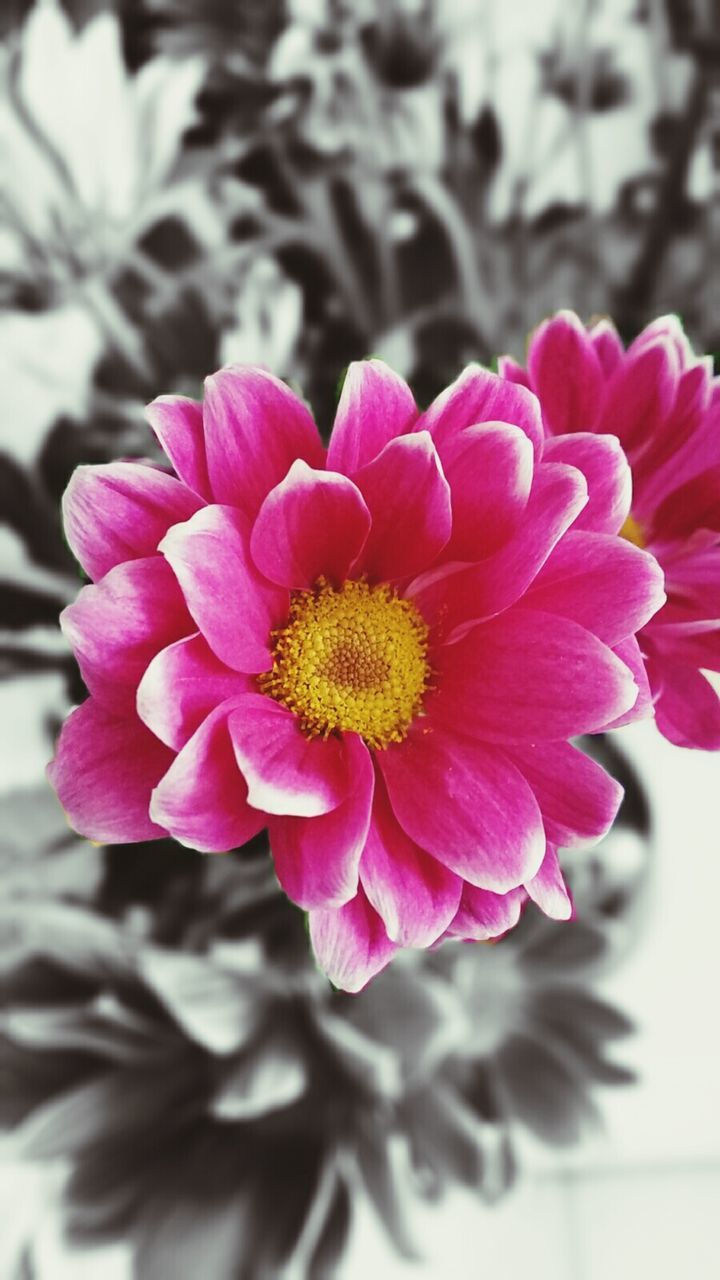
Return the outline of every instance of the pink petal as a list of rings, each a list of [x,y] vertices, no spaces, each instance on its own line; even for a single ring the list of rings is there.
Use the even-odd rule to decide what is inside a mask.
[[[592,431],[596,425],[603,395],[605,378],[597,355],[583,325],[572,311],[561,311],[554,318],[544,321],[535,332],[530,342],[528,352],[528,368],[533,388],[540,399],[544,422],[552,435],[578,431]]]
[[[407,835],[450,869],[477,886],[500,892],[516,887],[537,870],[546,844],[539,807],[529,786],[514,765],[500,752],[439,724],[429,723],[429,718],[416,720],[404,742],[377,753],[377,762],[385,779],[393,811]]]
[[[344,739],[351,790],[338,807],[316,818],[271,817],[269,823],[270,841],[277,877],[288,896],[302,908],[341,906],[355,896],[358,890],[358,869],[368,830],[373,800],[374,770],[368,749],[357,735],[345,734]]]
[[[624,790],[599,764],[566,741],[508,747],[507,753],[529,783],[539,804],[547,837],[555,844],[564,847],[584,846],[597,841],[606,834],[616,816]]]
[[[150,661],[160,649],[195,629],[171,570],[158,555],[117,565],[99,583],[82,588],[75,602],[64,610],[60,618],[61,626],[77,658],[84,682],[107,710],[117,714],[134,713],[137,685]]]
[[[255,673],[271,669],[270,632],[287,619],[289,603],[287,593],[272,585],[259,573],[250,554],[248,521],[233,507],[213,505],[203,509],[188,521],[171,529],[159,547],[176,574],[191,613],[199,629],[219,659],[236,670]]]
[[[381,360],[371,359],[351,363],[345,377],[328,450],[328,467],[350,475],[373,460],[391,440],[410,431],[419,413],[412,394],[405,381]]]
[[[637,691],[636,699],[628,710],[615,717],[604,726],[603,730],[615,729],[650,716],[653,709],[653,700],[649,684],[645,660],[641,652],[637,637],[630,636],[613,646],[613,652],[625,665],[632,675]]]
[[[527,372],[522,365],[509,356],[499,356],[497,363],[499,375],[507,381],[523,386],[529,390],[532,390]]]
[[[115,462],[100,466],[81,466],[75,470],[63,497],[63,516],[66,535],[73,553],[91,578],[97,580],[115,566],[128,560],[151,555],[171,525],[188,518],[203,505],[202,500],[177,479],[156,468],[134,462]]]
[[[720,464],[699,474],[682,484],[665,498],[653,516],[653,533],[659,540],[672,539],[682,539],[688,536],[696,529],[705,528],[720,531]]]
[[[630,511],[632,492],[632,476],[626,457],[616,436],[579,432],[569,435],[558,436],[547,440],[543,455],[543,461],[569,464],[583,473],[588,484],[588,502],[574,522],[574,528],[613,534],[618,532]]]
[[[266,494],[286,476],[291,465],[298,458],[317,468],[324,467],[324,451],[311,414],[301,400],[283,383],[266,370],[254,366],[231,365],[205,380],[204,430],[211,487],[216,502],[237,506],[249,518],[254,518]]]
[[[601,533],[575,532],[574,527],[559,543],[538,574],[519,607],[543,610],[575,621],[611,646],[640,629],[665,602],[664,575],[655,557],[621,538]]]
[[[708,680],[702,673],[691,668],[653,659],[647,666],[652,685],[660,690],[655,705],[656,723],[661,733],[671,742],[679,746],[708,750],[720,750],[720,699]]]
[[[447,724],[455,723],[465,732],[489,742],[509,743],[562,740],[586,732],[596,731],[634,705],[638,691],[628,667],[605,645],[577,623],[550,614],[524,608],[512,610],[473,629],[463,640],[438,652],[437,692],[426,697],[426,711]]]
[[[605,376],[609,376],[620,363],[624,356],[624,347],[613,323],[605,317],[592,326],[587,333]]]
[[[152,793],[150,812],[155,821],[161,824],[181,843],[205,852],[224,852],[244,844],[266,825],[266,816],[248,805],[246,787],[236,762],[228,727],[228,717],[234,704],[230,701],[217,708],[208,716],[176,757],[167,772]]]
[[[88,838],[103,843],[122,843],[154,839],[166,835],[165,830],[150,819],[149,810],[151,791],[172,762],[172,753],[149,732],[136,717],[116,718],[91,697],[69,715],[62,728],[54,759],[48,767],[47,775],[73,828]]]
[[[349,789],[348,758],[343,739],[332,735],[326,739],[306,737],[296,716],[271,698],[259,693],[249,693],[238,699],[236,708],[230,716],[229,726],[236,759],[248,786],[248,800],[254,807],[270,814],[312,818],[334,809],[346,798]]]
[[[628,355],[633,356],[639,351],[657,343],[658,339],[665,342],[673,348],[678,365],[681,370],[694,359],[692,347],[682,327],[682,323],[677,315],[671,313],[657,318],[645,327],[634,340],[628,349]]]
[[[309,926],[311,942],[319,965],[334,985],[344,991],[358,992],[379,972],[388,964],[397,950],[396,946],[389,938],[381,919],[371,906],[361,887],[356,896],[345,905],[334,909],[315,909],[309,913]]]
[[[448,541],[452,522],[450,489],[431,438],[426,431],[391,440],[376,458],[355,474],[355,480],[366,502],[372,518],[372,527],[358,566],[375,580],[388,580],[417,572],[432,562]]]
[[[629,353],[607,383],[606,396],[599,430],[618,436],[625,450],[629,452],[647,440],[666,418],[672,409],[677,389],[679,371],[675,350],[669,342],[658,340],[655,344],[642,348],[632,357]]]
[[[569,920],[573,914],[573,904],[563,878],[555,848],[549,843],[545,857],[538,873],[524,885],[530,897],[547,916],[559,920]]]
[[[365,544],[371,524],[370,514],[356,485],[338,472],[312,470],[302,460],[296,460],[287,475],[265,498],[252,529],[251,550],[256,566],[271,581],[292,589],[310,589],[322,575],[336,584],[341,584]]]
[[[212,500],[205,448],[202,405],[188,398],[180,396],[160,396],[145,408],[145,414],[158,440],[179,478],[192,490],[207,500]]]
[[[399,825],[390,806],[382,778],[378,777],[369,831],[360,866],[360,879],[369,901],[382,918],[389,937],[401,947],[427,947],[437,940],[446,929],[457,911],[462,889],[462,880],[411,840]]]
[[[471,561],[481,559],[499,549],[517,529],[524,515],[533,477],[533,450],[528,437],[518,428],[503,424],[488,424],[465,429],[448,452],[444,464],[452,495],[452,536],[445,553],[447,558]]]
[[[416,430],[429,430],[443,458],[443,449],[463,429],[485,422],[502,422],[518,426],[531,440],[536,456],[540,453],[544,436],[541,411],[537,398],[524,387],[508,381],[478,365],[471,364],[463,371],[453,384],[439,395],[417,422]]]
[[[634,461],[633,472],[636,493],[634,504],[639,517],[652,524],[654,510],[664,499],[697,474],[720,464],[720,434],[717,429],[717,410],[712,409],[713,389],[713,373],[712,356],[697,361],[681,375],[674,405],[664,422],[659,422]]]
[[[428,623],[439,627],[445,639],[467,624],[500,613],[523,595],[558,541],[573,522],[587,500],[586,482],[579,471],[561,464],[541,464],[536,468],[533,486],[522,520],[516,532],[499,551],[482,562],[468,567],[449,566],[429,571],[410,584],[405,594],[416,603]]]
[[[252,678],[230,669],[217,658],[202,636],[196,633],[164,648],[150,662],[140,682],[137,692],[137,708],[139,716],[159,739],[177,751],[182,748],[210,712],[227,699],[257,689]]]
[[[523,905],[527,898],[525,891],[522,887],[503,894],[497,894],[465,883],[458,910],[448,930],[448,935],[468,941],[484,941],[501,936],[518,923]]]

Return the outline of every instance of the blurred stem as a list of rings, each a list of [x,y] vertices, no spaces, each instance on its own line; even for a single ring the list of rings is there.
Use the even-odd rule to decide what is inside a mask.
[[[463,299],[463,310],[480,335],[494,328],[495,310],[479,275],[474,243],[466,223],[450,193],[435,177],[426,173],[412,176],[409,183],[411,189],[442,226],[454,261],[458,286]]]
[[[332,1202],[338,1183],[338,1173],[335,1156],[332,1152],[325,1159],[319,1176],[318,1183],[309,1212],[306,1216],[292,1254],[283,1271],[284,1280],[306,1280],[311,1273],[312,1260],[319,1244],[332,1207]]]
[[[108,342],[129,364],[142,379],[149,379],[150,371],[142,346],[141,337],[137,329],[114,297],[107,283],[96,279],[87,279],[80,288],[80,297],[97,322]]]

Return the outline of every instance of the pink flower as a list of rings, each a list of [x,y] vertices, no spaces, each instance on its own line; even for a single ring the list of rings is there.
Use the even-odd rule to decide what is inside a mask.
[[[554,850],[601,837],[615,815],[621,792],[615,782],[567,741],[571,736],[604,728],[642,708],[635,632],[665,598],[655,559],[623,539],[575,529],[588,491],[582,472],[562,462],[536,463],[543,427],[536,397],[475,366],[469,369],[421,416],[404,381],[375,360],[354,364],[347,374],[327,454],[306,406],[263,369],[235,365],[208,378],[204,406],[180,397],[160,397],[147,412],[176,474],[138,462],[79,468],[63,501],[68,540],[92,580],[61,620],[91,695],[66,721],[49,775],[74,827],[98,841],[141,841],[166,834],[204,851],[230,850],[268,826],[277,876],[289,897],[309,912],[311,937],[319,962],[337,985],[356,991],[402,946],[426,947],[447,933],[481,940],[512,927],[528,895],[553,916],[568,917],[571,909]],[[607,449],[608,493],[627,482],[619,450]]]
[[[622,533],[630,541],[653,552],[665,572],[667,602],[638,636],[660,731],[674,744],[713,750],[720,749],[720,700],[702,670],[720,671],[720,380],[713,377],[711,357],[696,358],[676,316],[666,316],[647,326],[625,352],[611,321],[601,320],[586,330],[574,312],[564,311],[541,324],[530,339],[526,370],[507,358],[501,361],[501,373],[513,383],[530,387],[540,399],[547,438],[543,459],[570,463],[586,473],[591,501],[575,526]],[[606,478],[595,461],[595,442],[607,433],[619,439],[632,468],[632,487],[616,507],[609,507],[603,496]]]

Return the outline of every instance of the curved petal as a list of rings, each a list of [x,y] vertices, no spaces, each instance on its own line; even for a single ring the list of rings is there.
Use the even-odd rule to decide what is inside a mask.
[[[202,636],[197,633],[173,643],[157,653],[147,667],[137,690],[137,711],[142,720],[160,740],[177,751],[181,749],[208,715],[221,703],[242,693],[256,691],[252,678],[229,668],[217,658]]]
[[[559,863],[556,850],[552,845],[548,844],[545,857],[538,873],[524,885],[530,897],[547,916],[559,920],[569,920],[573,914],[573,903],[565,883]]]
[[[382,778],[378,776],[370,825],[360,865],[360,879],[368,899],[383,920],[388,934],[392,941],[403,947],[427,947],[437,940],[446,929],[457,911],[464,881],[411,840],[399,825],[390,806]]]
[[[634,636],[630,636],[613,646],[613,652],[625,665],[632,675],[637,692],[636,699],[627,711],[612,719],[607,725],[603,726],[603,730],[615,729],[652,715],[653,709],[653,698],[649,683],[645,660],[639,646],[638,639]]]
[[[541,409],[536,396],[524,387],[509,381],[476,364],[470,364],[448,388],[441,393],[418,420],[415,430],[429,430],[442,456],[444,448],[463,429],[485,422],[502,422],[518,426],[531,440],[536,456],[541,453],[544,436]]]
[[[228,718],[234,702],[230,701],[219,707],[208,716],[180,752],[152,793],[150,812],[154,820],[164,826],[179,843],[206,852],[226,852],[243,844],[266,826],[266,816],[248,805],[246,787],[236,762],[228,727]]]
[[[386,782],[392,808],[405,833],[422,848],[472,884],[500,893],[517,886],[537,871],[546,846],[540,811],[531,789],[519,771],[502,752],[434,722],[428,718],[416,720],[404,742],[377,753],[377,761]]]
[[[387,580],[415,573],[432,562],[447,543],[452,525],[450,489],[431,438],[426,431],[391,440],[373,461],[356,473],[354,478],[372,516],[372,525],[367,541],[358,564],[372,579]]]
[[[287,593],[272,585],[259,573],[250,555],[248,522],[235,508],[213,505],[204,508],[188,521],[171,529],[159,547],[176,575],[195,623],[217,656],[234,670],[255,673],[271,669],[270,632],[287,618],[289,602]]]
[[[626,451],[632,451],[656,432],[672,410],[677,390],[679,374],[678,357],[670,340],[660,338],[651,344],[640,348],[634,355],[627,354],[607,383],[605,402],[598,430],[617,435]]]
[[[551,614],[517,608],[477,627],[460,642],[438,651],[437,691],[426,698],[426,711],[446,724],[462,725],[463,732],[488,742],[508,743],[564,740],[581,733],[597,731],[635,705],[638,690],[628,667],[604,644],[578,624]]]
[[[410,431],[419,413],[411,391],[402,378],[378,358],[352,362],[348,368],[342,388],[328,450],[328,466],[349,475],[373,460],[391,440]]]
[[[448,930],[448,935],[468,941],[484,941],[499,937],[517,925],[527,896],[523,886],[500,895],[465,883],[458,910]]]
[[[340,906],[355,896],[358,890],[358,871],[361,854],[366,841],[373,799],[374,772],[368,748],[356,734],[346,734],[344,739],[351,790],[334,810],[315,818],[271,817],[269,821],[270,844],[278,880],[290,899],[305,909]]]
[[[624,790],[597,762],[567,742],[538,744],[529,743],[506,748],[507,753],[529,783],[539,804],[547,839],[563,847],[585,846],[602,838],[608,831],[617,814]]]
[[[523,386],[528,390],[532,390],[528,374],[524,367],[511,357],[506,355],[498,357],[497,364],[499,375],[507,381]]]
[[[91,697],[69,715],[62,728],[54,760],[48,765],[47,775],[73,828],[87,838],[104,843],[120,843],[150,840],[166,835],[165,829],[151,820],[149,812],[151,791],[172,763],[172,753],[150,733],[136,717],[115,717]]]
[[[720,531],[720,464],[699,473],[684,483],[664,498],[652,518],[654,533],[660,539],[684,539],[700,528]]]
[[[632,475],[625,454],[616,436],[577,432],[571,435],[556,436],[547,440],[543,454],[543,461],[564,463],[573,466],[584,474],[588,487],[588,503],[576,518],[573,528],[611,534],[618,532],[630,511],[632,492]]]
[[[688,667],[653,660],[648,663],[648,672],[652,686],[659,689],[655,707],[656,723],[661,733],[671,742],[679,746],[715,751],[720,749],[720,698],[711,684],[701,672]]]
[[[169,395],[159,397],[146,406],[145,413],[151,427],[177,475],[189,488],[207,500],[212,500],[205,449],[202,405],[186,397]]]
[[[160,649],[194,630],[184,599],[170,568],[158,555],[117,565],[99,583],[82,588],[75,602],[64,610],[60,617],[61,627],[76,655],[85,684],[107,709],[117,714],[134,713],[137,686],[150,661]]]
[[[313,909],[309,914],[310,939],[318,964],[336,987],[349,992],[358,992],[388,964],[397,950],[397,946],[390,940],[380,917],[370,904],[361,888],[352,900],[337,909]]]
[[[232,365],[220,370],[205,381],[204,430],[210,481],[216,503],[235,505],[252,520],[268,492],[281,481],[297,457],[317,468],[324,467],[324,451],[312,416],[301,400],[283,383],[266,370],[254,366]]]
[[[228,723],[236,759],[248,786],[248,799],[253,806],[270,814],[313,818],[337,808],[347,796],[349,788],[348,761],[344,740],[332,735],[326,739],[306,737],[296,716],[271,698],[259,693],[249,693],[238,699]]]
[[[576,621],[608,645],[613,646],[642,627],[665,602],[664,575],[655,557],[623,539],[610,535],[581,532],[572,529],[559,543],[538,574],[519,606],[545,611]]]
[[[620,363],[624,356],[624,348],[614,324],[607,318],[603,318],[590,327],[588,335],[603,372],[608,377]]]
[[[282,586],[293,589],[310,589],[322,576],[335,583],[341,584],[366,542],[372,519],[360,492],[352,481],[337,472],[313,470],[300,460],[296,460],[287,475],[265,498],[253,526],[250,546],[255,563],[265,577]]]
[[[187,519],[203,505],[202,500],[177,479],[154,467],[137,462],[116,462],[105,465],[77,467],[63,496],[62,508],[65,532],[72,551],[90,577],[96,581],[119,563],[153,554],[170,526]]]
[[[528,369],[533,387],[540,400],[544,420],[550,434],[593,430],[597,423],[603,395],[605,379],[598,357],[584,327],[575,313],[565,310],[540,325],[531,339],[528,350]]]
[[[533,449],[528,437],[517,427],[502,423],[489,423],[465,429],[456,439],[444,458],[444,467],[452,495],[452,536],[445,552],[446,558],[470,561],[481,559],[498,550],[519,527],[528,501],[533,477]]]
[[[572,523],[587,500],[587,488],[583,475],[575,469],[559,464],[542,464],[536,468],[532,489],[519,527],[500,550],[480,563],[469,566],[444,566],[419,577],[409,586],[405,594],[414,601],[430,625],[436,626],[446,641],[476,621],[500,613],[524,594],[557,543]]]

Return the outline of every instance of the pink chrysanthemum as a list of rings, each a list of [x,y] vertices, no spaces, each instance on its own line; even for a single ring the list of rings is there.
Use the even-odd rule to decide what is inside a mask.
[[[571,909],[554,850],[602,836],[616,813],[620,788],[568,741],[571,736],[603,728],[643,709],[635,633],[665,598],[655,558],[621,538],[571,529],[588,500],[585,478],[574,466],[534,461],[543,439],[536,397],[475,366],[469,369],[421,416],[405,383],[377,360],[349,368],[327,454],[306,406],[262,368],[228,367],[207,380],[204,404],[163,396],[148,408],[149,419],[174,468],[174,476],[142,462],[79,468],[63,502],[67,537],[94,584],[84,587],[62,620],[91,696],[67,719],[49,775],[74,826],[99,841],[133,841],[166,834],[201,850],[220,851],[242,844],[267,824],[278,878],[291,899],[310,912],[310,933],[319,962],[337,985],[356,991],[403,946],[426,947],[446,933],[471,939],[493,937],[513,926],[528,895],[550,914],[566,918]],[[627,484],[621,454],[599,443],[607,456],[607,492]]]
[[[643,629],[639,637],[660,730],[673,744],[720,750],[720,700],[702,670],[720,671],[720,380],[713,377],[711,357],[696,358],[677,318],[669,315],[652,322],[625,351],[612,323],[604,318],[586,330],[575,313],[564,311],[541,324],[530,339],[526,370],[507,357],[500,361],[501,372],[509,381],[531,388],[540,399],[548,439],[542,458],[579,466],[589,482],[591,512],[595,490],[601,498],[605,477],[594,461],[593,435],[610,433],[619,439],[632,467],[632,486],[616,509],[603,508],[604,522],[580,520],[586,527],[621,533],[630,541],[653,552],[664,569],[668,602]]]

